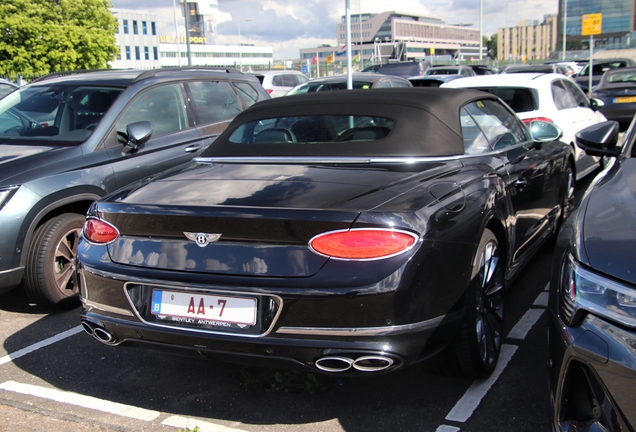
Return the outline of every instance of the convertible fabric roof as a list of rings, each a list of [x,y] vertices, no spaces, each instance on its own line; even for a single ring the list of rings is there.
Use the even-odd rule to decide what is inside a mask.
[[[496,96],[476,90],[440,88],[391,88],[385,89],[332,91],[280,97],[256,103],[236,117],[224,133],[207,149],[203,152],[202,157],[244,156],[392,156],[399,157],[464,155],[464,147],[459,117],[461,108],[470,102],[488,99],[499,100]],[[377,141],[360,143],[331,143],[303,145],[296,143],[280,145],[230,143],[228,138],[240,125],[253,121],[282,117],[304,116],[337,115],[375,116],[392,119],[395,123],[390,135]]]

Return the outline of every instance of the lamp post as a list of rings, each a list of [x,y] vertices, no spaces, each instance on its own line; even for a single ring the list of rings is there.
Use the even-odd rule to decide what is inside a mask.
[[[242,20],[237,22],[238,34],[238,39],[239,59],[239,68],[241,72],[243,71],[242,66],[242,62],[241,43],[240,26],[241,22],[253,21],[253,18],[247,18],[249,19]]]
[[[567,0],[564,0],[564,6],[562,15],[563,23],[563,30],[562,51],[562,60],[565,61],[566,55],[566,48],[567,26]]]

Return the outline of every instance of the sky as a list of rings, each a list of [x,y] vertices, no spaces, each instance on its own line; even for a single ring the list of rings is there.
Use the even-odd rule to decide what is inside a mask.
[[[238,25],[240,21],[240,43],[272,47],[274,59],[294,59],[299,57],[299,49],[316,47],[323,44],[336,45],[336,26],[345,12],[345,0],[218,0],[219,12],[214,18],[215,31],[208,43],[238,45]],[[350,0],[350,13],[354,15],[362,12],[378,13],[391,10],[429,15],[441,18],[448,24],[472,24],[474,28],[479,28],[479,0]],[[520,20],[543,20],[544,15],[558,13],[558,0],[483,0],[483,34],[489,36],[497,32],[498,28],[516,26]],[[157,14],[158,35],[175,35],[175,22],[173,0],[111,0],[112,5],[117,8],[144,11]],[[180,36],[185,35],[183,16],[178,11],[177,20]],[[180,0],[174,0],[178,9]]]

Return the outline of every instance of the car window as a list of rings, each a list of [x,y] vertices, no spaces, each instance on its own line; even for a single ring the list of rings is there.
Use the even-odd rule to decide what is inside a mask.
[[[566,88],[561,80],[557,80],[552,82],[551,87],[553,100],[557,109],[560,110],[574,108],[578,106],[577,102],[573,95]]]
[[[259,94],[257,90],[248,83],[239,82],[235,82],[234,84],[238,91],[238,95],[244,107],[248,107],[252,105],[258,100]]]
[[[187,128],[188,124],[182,94],[178,84],[170,84],[151,88],[142,92],[136,96],[123,112],[116,124],[116,130],[125,134],[127,125],[135,122],[144,121],[150,121],[154,124],[153,136],[157,136]]]
[[[0,99],[10,93],[16,89],[17,88],[13,86],[8,84],[0,83]]]
[[[296,75],[297,79],[298,79],[298,83],[301,84],[306,82],[310,79],[304,75]]]
[[[394,82],[392,79],[391,83],[392,87],[399,88],[404,88],[411,87],[408,83],[401,81],[395,80]]]
[[[242,125],[230,136],[229,141],[233,143],[244,144],[288,144],[292,143],[315,144],[339,142],[366,141],[374,141],[386,137],[392,130],[394,122],[387,118],[364,116],[326,115],[280,117],[250,122]]]
[[[472,117],[464,107],[460,113],[460,120],[465,151],[466,154],[479,154],[488,152],[492,150],[488,141],[481,129],[477,125]]]
[[[225,81],[202,81],[198,82],[188,82],[187,85],[194,98],[194,106],[199,119],[200,124],[206,124],[223,121],[234,118],[238,113],[242,112],[242,107],[237,95],[229,82]]]
[[[535,98],[531,89],[523,87],[491,87],[487,88],[473,87],[473,88],[496,95],[512,108],[517,113],[521,113],[531,111],[538,109]]]
[[[391,86],[391,82],[388,80],[381,82],[375,86],[373,87],[376,88],[390,88]]]
[[[578,107],[590,108],[588,97],[587,98],[581,89],[578,85],[569,81],[564,80],[563,82],[566,88],[570,91],[574,98]]]
[[[492,100],[483,100],[470,103],[464,107],[482,131],[493,149],[498,150],[529,140],[529,134],[527,130],[514,115],[499,102]]]

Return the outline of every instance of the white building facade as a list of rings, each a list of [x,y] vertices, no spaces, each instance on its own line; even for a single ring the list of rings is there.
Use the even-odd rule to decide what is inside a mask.
[[[118,21],[118,27],[116,35],[116,42],[119,48],[119,53],[115,60],[110,63],[112,68],[117,69],[125,69],[129,68],[142,69],[148,69],[161,67],[160,54],[159,38],[157,34],[157,16],[146,12],[112,8],[111,11]]]

